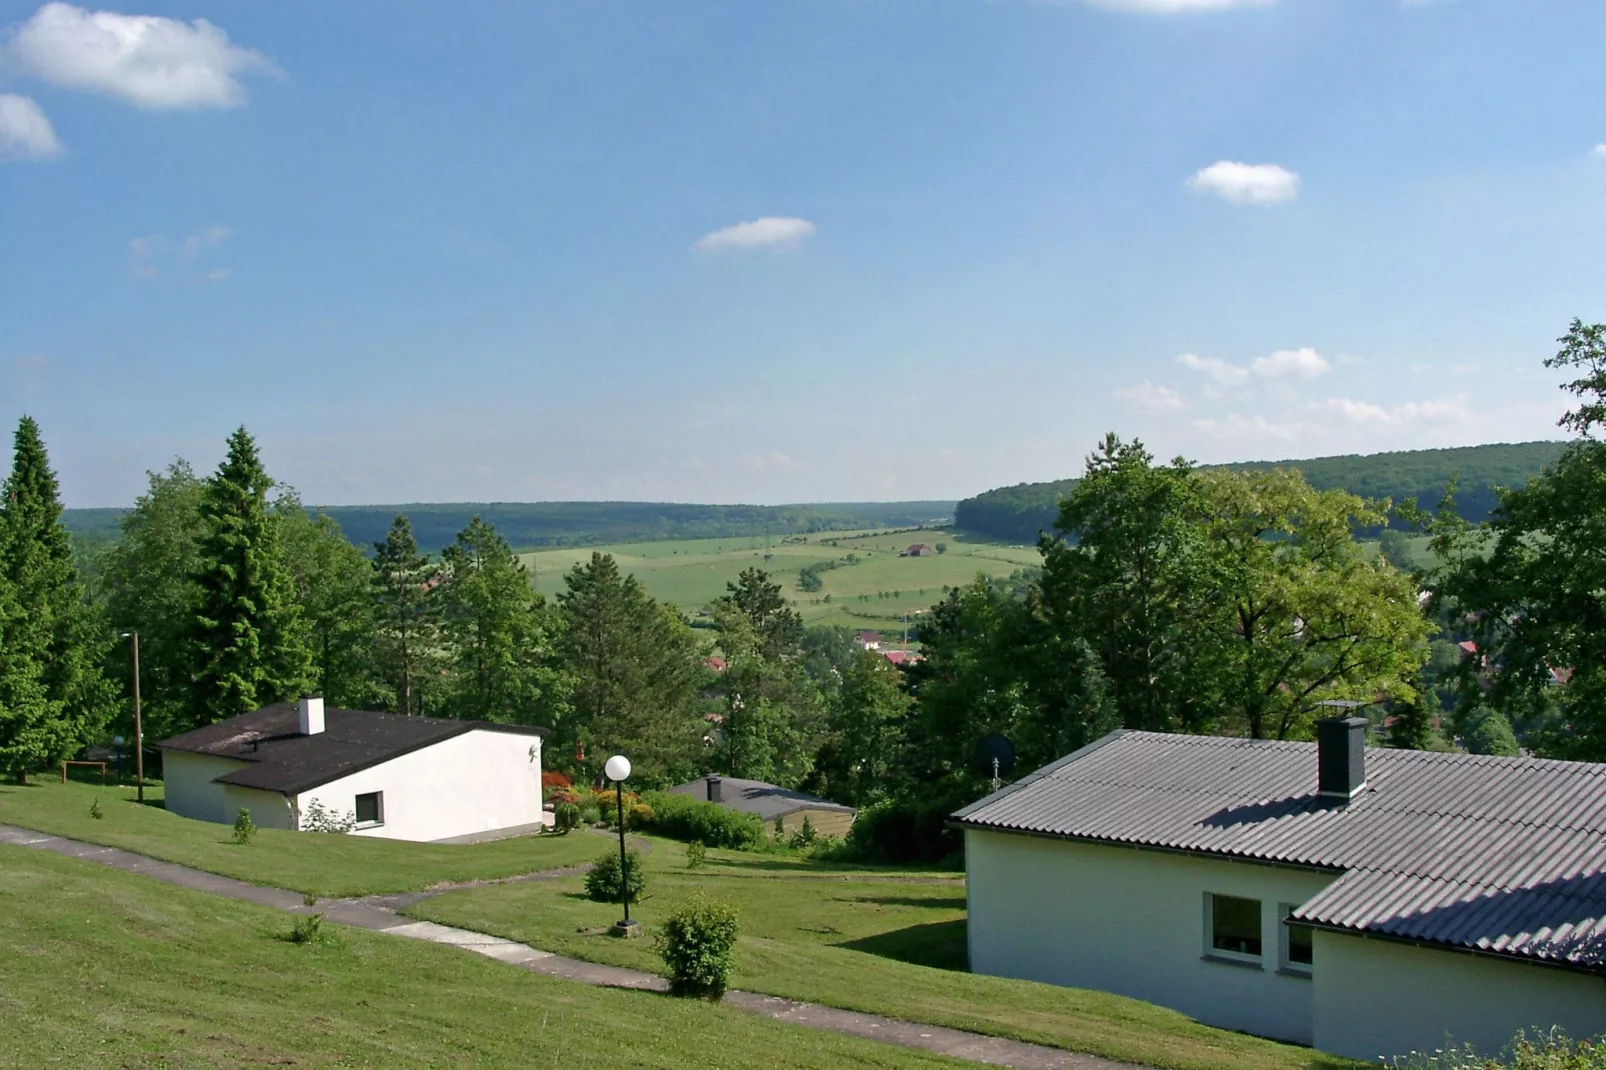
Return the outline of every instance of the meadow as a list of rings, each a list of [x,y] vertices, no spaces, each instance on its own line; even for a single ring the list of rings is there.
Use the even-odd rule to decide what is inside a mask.
[[[769,572],[809,626],[836,626],[901,633],[905,613],[914,616],[944,598],[945,588],[969,583],[976,575],[1003,576],[1041,563],[1036,547],[1013,545],[950,530],[923,529],[898,532],[830,532],[786,537],[660,541],[541,551],[520,555],[532,572],[537,589],[549,597],[564,589],[563,575],[597,551],[613,554],[621,569],[637,577],[652,596],[693,616],[722,594],[745,568],[760,567]],[[811,593],[799,589],[799,574],[805,567],[837,561],[837,567],[821,572],[822,589]],[[899,553],[916,542],[932,548],[940,541],[946,553],[902,558]],[[857,563],[844,563],[851,554]]]

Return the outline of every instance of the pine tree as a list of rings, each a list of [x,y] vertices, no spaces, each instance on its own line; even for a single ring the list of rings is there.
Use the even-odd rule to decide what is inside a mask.
[[[96,736],[115,712],[116,689],[102,673],[109,638],[101,621],[88,604],[75,567],[70,539],[63,525],[58,486],[35,420],[23,417],[16,432],[13,468],[0,503],[0,572],[9,588],[10,616],[3,639],[20,695],[33,690],[21,680],[36,680],[48,709],[31,736],[40,761],[60,760]]]
[[[440,588],[443,628],[454,661],[447,712],[459,718],[552,726],[562,706],[563,685],[552,647],[554,623],[542,597],[534,591],[528,571],[491,524],[476,516],[442,555],[446,579]]]
[[[278,521],[270,512],[267,495],[273,484],[263,467],[253,438],[241,427],[229,437],[227,457],[205,487],[200,508],[206,526],[200,549],[200,570],[196,578],[199,599],[188,643],[192,678],[188,718],[192,725],[204,725],[291,698],[310,684],[311,668],[306,632],[280,542]]]
[[[372,566],[361,550],[346,539],[337,522],[322,511],[310,514],[294,491],[287,488],[274,502],[274,514],[280,524],[281,545],[309,637],[314,688],[331,706],[364,709],[382,702],[383,686],[374,673],[374,602],[371,592]]]
[[[27,625],[18,606],[10,580],[0,574],[0,771],[25,784],[28,771],[45,763],[56,746],[61,723],[59,705],[48,701],[40,676],[41,665],[26,655],[23,644],[14,639]]]
[[[424,685],[434,660],[439,635],[432,592],[436,579],[430,559],[420,551],[406,515],[397,515],[383,542],[375,543],[372,578],[376,623],[376,656],[379,674],[393,695],[392,707],[397,713],[410,714],[423,713]]]

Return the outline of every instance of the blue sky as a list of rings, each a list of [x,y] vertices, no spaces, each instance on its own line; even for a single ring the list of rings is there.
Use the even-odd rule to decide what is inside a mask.
[[[256,432],[274,475],[321,503],[564,498],[768,502],[959,497],[999,484],[1070,476],[1104,430],[1141,437],[1159,452],[1214,462],[1551,437],[1565,401],[1540,363],[1572,317],[1606,320],[1606,6],[1595,0],[1102,0],[766,0],[552,3],[141,4],[117,10],[0,2],[0,420],[40,419],[71,505],[124,505],[175,455],[210,470],[235,424]]]

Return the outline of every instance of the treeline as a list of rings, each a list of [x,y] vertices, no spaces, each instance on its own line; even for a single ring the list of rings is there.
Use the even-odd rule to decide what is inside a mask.
[[[352,542],[364,546],[383,540],[395,515],[407,515],[419,546],[431,553],[445,549],[475,516],[492,525],[517,549],[677,539],[759,537],[944,523],[953,515],[954,502],[837,503],[773,506],[716,505],[628,502],[540,502],[524,503],[411,504],[396,506],[338,506],[315,509],[338,524]],[[66,511],[66,527],[77,536],[113,541],[119,535],[124,509],[80,509]]]
[[[1408,502],[1426,511],[1436,510],[1448,484],[1456,483],[1454,502],[1457,514],[1475,524],[1489,519],[1498,504],[1497,487],[1520,488],[1561,456],[1565,442],[1530,442],[1267,462],[1244,462],[1219,467],[1237,471],[1266,471],[1282,468],[1297,469],[1317,490],[1343,490],[1370,499],[1389,499],[1396,504]],[[1040,533],[1053,529],[1061,500],[1074,489],[1076,478],[1045,483],[1023,484],[991,490],[957,503],[954,522],[960,529],[1015,542],[1035,542]]]

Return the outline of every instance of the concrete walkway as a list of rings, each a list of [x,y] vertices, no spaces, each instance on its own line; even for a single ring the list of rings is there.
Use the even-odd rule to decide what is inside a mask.
[[[248,883],[129,852],[0,824],[0,843],[44,850],[178,885],[297,914],[323,913],[328,921],[392,935],[450,945],[532,972],[598,986],[665,991],[668,982],[657,975],[571,959],[493,936],[402,917],[396,913],[397,904],[408,905],[432,893],[410,893],[353,900],[321,900],[309,906],[301,893]],[[984,1064],[1031,1070],[1142,1070],[1132,1065],[1044,1046],[734,990],[727,993],[723,1002],[738,1009],[807,1027],[862,1037]]]

